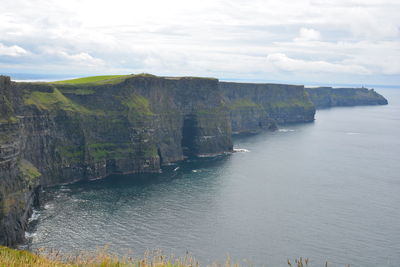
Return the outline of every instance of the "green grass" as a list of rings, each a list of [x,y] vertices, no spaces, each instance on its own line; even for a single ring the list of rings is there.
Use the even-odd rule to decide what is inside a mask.
[[[69,88],[71,89],[60,88],[59,90],[64,94],[84,95],[91,95],[95,94],[95,90],[86,88],[85,89],[81,88]]]
[[[1,94],[0,95],[0,123],[12,123],[17,121],[16,117],[14,117],[14,113],[13,106],[9,99],[5,95]]]
[[[86,77],[60,81],[50,82],[51,84],[70,85],[96,85],[113,84],[117,84],[122,82],[129,78],[138,77],[148,77],[157,78],[158,76],[146,73],[139,73],[141,74],[119,75],[110,75],[92,76]],[[216,78],[206,77],[196,77],[187,76],[183,77],[163,77],[170,80],[187,80],[198,79],[211,80],[216,81]]]
[[[243,108],[253,107],[254,108],[262,108],[262,106],[248,99],[239,99],[229,105],[229,108],[232,110]]]
[[[18,118],[14,116],[10,116],[10,117],[4,119],[0,119],[0,123],[14,123],[18,122]]]
[[[155,114],[151,111],[149,100],[141,95],[133,94],[132,95],[125,99],[121,100],[121,103],[126,106],[134,113],[140,115],[144,115],[151,116]]]
[[[271,103],[271,107],[274,108],[280,109],[289,108],[299,108],[310,109],[314,108],[314,106],[312,102],[307,100],[302,101],[297,99],[290,99],[292,100],[282,101],[275,101]]]
[[[72,163],[76,163],[82,161],[83,159],[84,152],[82,148],[79,146],[59,146],[58,149],[59,154],[66,160]]]
[[[97,113],[101,111],[96,111],[90,110],[85,107],[74,102],[70,99],[65,96],[55,87],[52,92],[46,92],[34,91],[29,93],[24,96],[24,103],[27,105],[32,105],[36,106],[39,110],[49,110],[58,109],[80,113],[84,114],[88,114],[102,115]]]
[[[16,250],[0,246],[0,267],[194,267],[205,266],[207,265],[201,265],[189,254],[180,258],[172,256],[165,256],[158,252],[146,253],[142,258],[122,257],[118,257],[107,252],[106,249],[100,250],[94,253],[83,253],[78,255],[68,256],[62,255],[56,251],[48,252],[40,249],[36,254],[28,251]],[[217,263],[207,266],[214,267],[220,266],[231,267],[238,267],[238,264],[231,264],[229,257],[223,265]]]
[[[242,264],[234,263],[228,255],[225,263],[220,263],[216,262],[208,265],[204,265],[197,262],[195,258],[188,253],[184,257],[168,256],[163,255],[160,251],[156,251],[145,253],[143,257],[135,258],[129,256],[121,257],[108,253],[107,248],[99,249],[93,253],[81,253],[77,255],[62,255],[57,251],[48,251],[41,249],[34,253],[27,251],[17,250],[0,246],[0,267],[198,267],[202,266],[209,267],[226,267],[255,266],[252,263],[245,260]],[[300,257],[293,260],[282,260],[282,266],[285,265],[289,267],[299,267],[318,266],[337,267],[342,266],[349,267],[349,264],[343,265],[339,265],[326,262],[322,265],[310,262],[309,258],[304,258]],[[265,265],[271,266],[267,262]]]
[[[141,74],[119,75],[110,75],[92,76],[86,77],[67,80],[58,81],[54,82],[50,82],[51,84],[70,85],[98,85],[113,84],[117,84],[122,82],[129,78],[138,77],[152,77],[156,78],[157,76],[151,74],[143,73],[139,73]]]
[[[157,148],[153,145],[148,146],[144,146],[140,148],[134,148],[128,143],[121,144],[103,143],[99,143],[95,144],[88,144],[89,155],[96,161],[103,160],[108,158],[117,159],[126,159],[129,154],[134,154],[138,156],[144,157],[145,159],[158,157]]]
[[[59,154],[63,157],[62,158],[71,163],[78,163],[83,161],[83,157],[85,153],[86,149],[89,157],[95,161],[98,161],[106,159],[125,159],[131,156],[137,156],[144,157],[145,159],[158,157],[157,148],[153,145],[145,146],[138,148],[133,147],[130,143],[90,143],[92,144],[87,144],[86,148],[77,146],[62,146],[58,147]]]
[[[153,145],[149,147],[143,151],[145,159],[146,158],[154,158],[158,157],[158,155],[157,148]]]
[[[134,153],[134,149],[128,145],[130,144],[128,143],[115,144],[111,143],[93,143],[88,145],[89,155],[96,161],[103,160],[108,158],[119,159],[128,158],[127,154]]]
[[[58,84],[74,84],[72,85],[81,84],[95,84],[99,85],[106,84],[115,84],[123,81],[131,76],[132,75],[105,75],[101,76],[93,76],[74,79],[58,81],[57,82],[53,82],[51,83]]]
[[[40,257],[32,253],[25,251],[16,250],[4,247],[0,247],[0,267],[26,267],[30,266],[37,267],[41,266],[45,267],[70,266],[73,266],[71,265],[49,260],[43,257]]]
[[[32,181],[36,179],[41,176],[41,174],[38,170],[33,164],[26,160],[21,160],[19,163],[19,168],[23,175],[30,181]]]

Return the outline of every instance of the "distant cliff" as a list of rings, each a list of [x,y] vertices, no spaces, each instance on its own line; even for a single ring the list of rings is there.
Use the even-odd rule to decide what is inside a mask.
[[[303,86],[276,84],[256,84],[244,83],[220,82],[219,85],[226,102],[231,120],[232,127],[232,131],[236,133],[245,132],[257,132],[263,129],[276,129],[276,124],[302,122],[310,122],[314,120],[315,108],[313,104],[310,100]]]
[[[38,205],[38,195],[40,187],[103,177],[115,173],[130,173],[159,172],[162,165],[182,160],[188,157],[211,156],[233,151],[232,133],[255,132],[265,129],[275,129],[279,123],[310,122],[314,120],[315,108],[309,97],[318,107],[330,105],[368,103],[359,101],[366,94],[375,96],[375,92],[367,91],[339,93],[333,89],[308,89],[308,94],[303,86],[268,84],[253,84],[220,82],[214,78],[174,77],[159,77],[142,73],[142,75],[102,76],[50,83],[13,83],[8,76],[0,76],[0,244],[12,246],[23,241],[28,220],[34,205]]]
[[[384,105],[388,104],[387,100],[381,95],[377,93],[374,89],[360,88],[343,88],[321,87],[316,88],[306,88],[307,91],[311,100],[314,104],[316,108],[325,108],[337,106],[348,106],[371,105]]]

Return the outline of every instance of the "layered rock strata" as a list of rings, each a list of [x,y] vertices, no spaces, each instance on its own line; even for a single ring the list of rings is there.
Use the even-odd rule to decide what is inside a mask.
[[[276,129],[277,124],[314,121],[315,108],[342,105],[375,104],[385,104],[387,99],[368,89],[336,89],[328,88],[306,89],[302,86],[275,84],[257,84],[222,82],[212,78],[176,77],[160,77],[144,74],[125,76],[100,82],[15,83],[5,76],[0,76],[0,244],[12,246],[23,241],[28,220],[34,206],[38,204],[40,187],[105,177],[114,173],[130,173],[159,172],[162,165],[183,160],[188,157],[212,156],[232,151],[232,133],[252,133],[267,129]]]

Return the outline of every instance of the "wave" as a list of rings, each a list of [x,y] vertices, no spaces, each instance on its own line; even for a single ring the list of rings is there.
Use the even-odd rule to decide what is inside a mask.
[[[28,220],[28,223],[32,223],[30,222],[35,221],[39,219],[40,215],[39,211],[38,211],[34,209],[33,208],[33,212],[31,216]]]
[[[250,152],[250,150],[242,148],[235,148],[234,147],[233,152],[237,153],[235,152],[244,152],[242,153]]]
[[[25,237],[26,239],[30,239],[36,236],[38,234],[34,232],[33,233],[29,232],[25,232]]]
[[[60,187],[59,191],[64,192],[70,192],[71,190],[72,189],[65,187],[64,185]]]
[[[53,209],[54,207],[54,205],[52,204],[45,204],[44,207],[45,210]]]
[[[281,128],[283,129],[278,129],[278,132],[293,132],[296,130],[292,129],[287,129]]]

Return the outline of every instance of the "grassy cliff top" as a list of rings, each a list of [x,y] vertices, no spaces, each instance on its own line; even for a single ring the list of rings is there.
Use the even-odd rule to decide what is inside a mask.
[[[58,84],[70,84],[74,85],[81,84],[95,84],[99,85],[106,84],[115,84],[123,81],[130,77],[135,76],[133,75],[105,75],[101,76],[94,76],[79,78],[67,80],[57,81],[51,83]]]
[[[193,79],[197,79],[216,80],[215,78],[203,77],[163,77],[145,73],[140,74],[120,75],[110,75],[92,76],[80,78],[65,80],[60,81],[50,82],[51,84],[68,85],[96,85],[113,84],[117,84],[122,82],[129,78],[139,77],[156,78],[162,78],[172,80]]]

